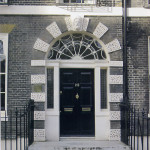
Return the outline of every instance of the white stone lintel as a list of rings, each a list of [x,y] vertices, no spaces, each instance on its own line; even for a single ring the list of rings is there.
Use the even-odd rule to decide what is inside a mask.
[[[40,142],[41,141],[45,141],[45,129],[34,129],[34,141]]]
[[[46,28],[51,35],[55,38],[56,38],[62,34],[62,33],[58,26],[56,22],[51,23],[47,28]]]
[[[108,30],[108,29],[105,25],[100,22],[99,23],[95,29],[93,33],[97,38],[101,38]]]
[[[110,129],[110,140],[113,141],[120,141],[121,139],[121,129]]]
[[[43,93],[45,92],[41,93],[35,92],[37,93],[31,93],[31,99],[32,99],[36,102],[45,102],[45,93]]]
[[[110,66],[119,67],[123,67],[123,61],[110,61]]]
[[[42,74],[38,74],[34,75],[31,75],[31,84],[45,84],[46,80],[45,74],[43,75],[44,74],[40,75]]]
[[[33,47],[35,49],[43,52],[47,52],[48,49],[50,45],[44,41],[39,38],[38,38],[35,43]]]
[[[69,31],[86,31],[88,26],[89,20],[89,18],[84,18],[84,16],[75,15],[74,17],[74,15],[70,17],[66,17],[65,20],[68,30]]]
[[[109,75],[109,84],[123,84],[123,75]]]
[[[123,93],[110,93],[110,102],[122,102],[123,100]]]
[[[31,66],[45,66],[46,65],[45,60],[31,60]]]
[[[109,53],[116,51],[121,49],[120,43],[119,43],[118,39],[114,39],[114,40],[105,45],[108,52]]]
[[[45,120],[45,111],[34,111],[34,120]]]
[[[110,120],[121,120],[121,116],[120,111],[110,111]]]

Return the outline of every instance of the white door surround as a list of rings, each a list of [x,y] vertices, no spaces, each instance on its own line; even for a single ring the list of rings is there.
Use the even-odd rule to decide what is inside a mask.
[[[46,109],[46,121],[45,125],[46,135],[46,140],[54,141],[58,141],[60,139],[59,132],[60,127],[59,120],[59,101],[60,103],[59,96],[59,69],[62,68],[90,68],[94,69],[94,75],[95,83],[94,87],[95,91],[95,140],[109,140],[109,132],[110,127],[109,118],[109,109],[100,109],[100,69],[103,68],[107,68],[108,71],[107,71],[109,75],[109,65],[108,61],[103,61],[103,64],[101,60],[101,62],[93,63],[93,61],[85,61],[87,62],[82,61],[78,62],[72,61],[59,62],[55,61],[46,61],[48,62],[46,66],[46,68],[50,67],[54,68],[54,108],[52,109]]]

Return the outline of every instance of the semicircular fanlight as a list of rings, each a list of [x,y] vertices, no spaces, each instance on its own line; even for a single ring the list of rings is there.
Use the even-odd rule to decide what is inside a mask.
[[[81,34],[71,34],[63,37],[54,43],[54,44],[51,48],[48,54],[48,59],[83,59],[87,60],[96,59],[102,60],[106,59],[106,55],[100,43],[96,40],[89,36]]]

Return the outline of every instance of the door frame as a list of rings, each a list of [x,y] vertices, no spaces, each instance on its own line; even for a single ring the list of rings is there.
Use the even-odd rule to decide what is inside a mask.
[[[59,109],[60,103],[60,79],[59,74],[60,68],[79,68],[94,69],[94,96],[95,112],[94,110],[95,116],[95,140],[103,140],[103,135],[100,135],[100,131],[101,132],[106,128],[105,135],[106,135],[105,139],[109,139],[110,128],[109,117],[109,90],[108,81],[107,84],[107,97],[108,95],[107,104],[107,109],[101,109],[100,104],[100,80],[100,69],[106,68],[107,70],[107,78],[108,76],[110,71],[109,70],[109,61],[105,60],[61,60],[48,60],[46,63],[46,71],[47,73],[47,68],[53,68],[54,70],[54,108],[52,109],[47,109],[46,107],[46,114],[47,116],[51,116],[55,118],[55,127],[56,129],[54,134],[49,138],[47,139],[51,139],[59,141],[60,139],[60,107]],[[105,120],[104,123],[102,123],[102,126],[100,130],[100,122],[104,122],[103,121],[103,119]],[[107,127],[104,126],[106,126],[106,121],[107,123]]]

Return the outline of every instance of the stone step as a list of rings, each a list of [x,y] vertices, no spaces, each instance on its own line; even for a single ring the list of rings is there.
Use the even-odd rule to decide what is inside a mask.
[[[88,141],[84,141],[84,140],[79,141],[75,141],[67,140],[68,141],[62,140],[64,141],[54,142],[34,142],[29,148],[29,150],[130,150],[129,146],[126,145],[119,141],[90,141],[92,140]]]

